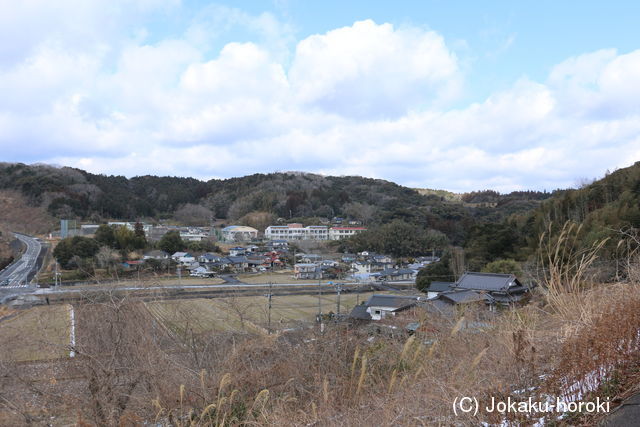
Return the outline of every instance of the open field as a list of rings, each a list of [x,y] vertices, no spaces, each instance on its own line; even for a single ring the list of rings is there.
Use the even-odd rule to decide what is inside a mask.
[[[254,331],[266,331],[268,315],[268,298],[259,296],[245,297],[240,296],[232,298],[201,299],[147,302],[146,304],[152,314],[157,318],[173,333],[182,333],[189,327],[196,333],[214,330],[222,332],[250,330]],[[288,295],[286,296],[273,296],[271,318],[273,330],[278,330],[290,328],[300,324],[314,322],[318,311],[318,295]],[[343,293],[340,298],[341,306],[341,313],[347,313],[359,302],[366,301],[374,292],[360,293]],[[324,314],[337,311],[337,297],[335,293],[329,294],[325,293],[320,297],[321,309]]]
[[[186,285],[216,285],[226,283],[222,278],[207,278],[185,277],[179,280],[177,277],[170,277],[168,278],[152,278],[130,279],[112,280],[88,281],[85,283],[79,283],[72,286],[73,289],[93,288],[97,285],[115,287],[136,287],[163,286]]]
[[[172,300],[148,302],[144,304],[154,317],[171,333],[180,335],[189,330],[196,333],[209,332],[266,332],[268,315],[268,298],[264,296],[240,296],[227,298]],[[48,359],[68,356],[70,317],[68,304],[41,306],[13,313],[8,311],[5,320],[0,320],[0,342],[12,344],[0,347],[0,359],[22,361]],[[318,311],[318,295],[291,295],[281,296],[273,295],[271,317],[273,330],[281,330],[314,322]],[[356,304],[367,300],[373,292],[357,293],[345,293],[341,294],[341,313],[348,313]],[[337,312],[337,294],[324,292],[320,299],[322,313]]]
[[[4,343],[0,348],[0,360],[17,360],[21,361],[45,359],[68,356],[69,333],[70,323],[69,305],[57,305],[36,307],[19,312],[13,317],[0,321],[0,342]]]
[[[294,279],[293,270],[281,273],[275,273],[243,274],[239,274],[236,278],[240,281],[251,284],[266,284],[270,283],[274,284],[297,283],[318,283],[318,280]],[[330,280],[324,279],[320,281],[323,285],[331,281],[335,282],[338,280]]]

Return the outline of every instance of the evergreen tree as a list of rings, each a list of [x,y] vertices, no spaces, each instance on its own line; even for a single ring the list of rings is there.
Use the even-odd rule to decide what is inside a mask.
[[[185,247],[184,241],[182,240],[178,231],[169,231],[160,239],[159,244],[160,249],[170,254],[172,254],[179,251],[183,251]]]

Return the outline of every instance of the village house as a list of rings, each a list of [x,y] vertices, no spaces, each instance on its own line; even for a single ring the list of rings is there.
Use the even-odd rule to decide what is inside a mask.
[[[530,292],[530,288],[521,284],[515,276],[511,274],[479,273],[475,272],[466,272],[457,282],[450,284],[443,282],[433,282],[428,290],[431,303],[437,308],[444,309],[465,305],[478,305],[487,306],[490,311],[494,311],[496,306],[508,306],[522,301]]]
[[[247,262],[249,269],[253,270],[254,271],[260,271],[261,268],[264,269],[271,267],[267,257],[254,255],[255,256],[251,256],[247,257]]]
[[[437,297],[441,293],[450,291],[452,286],[453,286],[454,282],[432,281],[429,286],[427,290],[427,294],[428,298],[433,298]]]
[[[232,256],[240,256],[245,255],[247,251],[246,250],[244,247],[241,247],[237,246],[239,247],[234,247],[229,249],[229,255]]]
[[[143,255],[143,259],[146,260],[150,259],[163,260],[169,259],[169,254],[166,252],[162,250],[153,250],[148,252]]]
[[[198,266],[190,271],[190,276],[195,277],[214,277],[215,273],[211,271],[206,267],[202,266]]]
[[[122,262],[122,266],[127,269],[134,268],[139,268],[145,262],[141,260],[126,260]]]
[[[382,271],[391,266],[387,265],[389,264],[375,262],[371,261],[358,261],[351,264],[351,270],[356,274],[369,274]]]
[[[314,263],[296,263],[294,266],[294,277],[297,279],[320,279],[322,276],[322,272],[318,265]]]
[[[245,272],[249,266],[247,257],[243,256],[229,256],[225,258],[228,260],[228,266],[236,272]]]
[[[206,231],[199,229],[195,229],[192,228],[180,231],[180,236],[183,241],[198,242],[208,239],[210,236]]]
[[[375,273],[374,276],[378,281],[410,281],[415,280],[417,273],[415,270],[407,269],[386,269],[378,273]]]
[[[497,304],[506,305],[518,302],[530,294],[530,288],[521,284],[514,274],[481,273],[475,272],[467,272],[461,276],[459,280],[452,286],[452,291],[469,290],[483,292],[489,294]]]
[[[276,240],[271,240],[266,242],[266,246],[268,247],[275,248],[286,248],[288,247],[288,243],[286,240],[282,239],[274,239]]]
[[[213,253],[208,252],[203,254],[198,257],[198,262],[199,262],[203,264],[208,264],[213,263],[219,261],[222,257]]]
[[[381,320],[388,316],[393,316],[397,313],[415,306],[418,302],[420,297],[416,296],[392,295],[387,295],[373,294],[366,303],[355,307],[350,314],[350,318],[358,320]]]
[[[224,241],[229,242],[242,242],[256,240],[258,236],[258,230],[252,227],[235,225],[231,225],[222,229],[222,237]]]
[[[186,265],[192,263],[196,261],[196,259],[192,254],[185,252],[175,252],[171,257],[171,259],[181,264]]]
[[[341,256],[341,261],[348,264],[352,263],[356,261],[356,255],[354,254],[350,254],[346,253]]]
[[[323,257],[321,255],[315,254],[297,254],[296,256],[301,262],[306,263],[312,263],[321,262]]]

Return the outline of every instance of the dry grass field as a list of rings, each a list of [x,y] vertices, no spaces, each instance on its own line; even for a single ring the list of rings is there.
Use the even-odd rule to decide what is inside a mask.
[[[283,273],[271,273],[249,274],[239,274],[236,278],[240,281],[251,284],[266,284],[271,283],[276,284],[299,283],[318,283],[318,280],[313,280],[295,279],[291,270]],[[320,280],[321,283],[325,284],[333,280]]]
[[[134,287],[147,288],[145,287],[188,285],[216,285],[225,283],[224,279],[216,278],[206,278],[184,277],[179,280],[173,277],[171,278],[153,278],[131,279],[109,280],[93,281],[89,280],[85,283],[80,283],[72,287],[72,289],[91,289],[96,287],[97,285],[116,288],[123,287]]]
[[[214,331],[219,332],[265,332],[268,321],[268,298],[264,296],[241,296],[229,298],[198,299],[149,302],[145,304],[151,313],[170,331],[174,333],[180,333],[189,328],[197,333]],[[318,311],[318,295],[288,295],[286,296],[273,296],[271,318],[273,330],[282,330],[314,322]],[[348,313],[356,304],[366,300],[374,293],[369,292],[359,294],[343,293],[340,299],[341,313]],[[324,293],[320,297],[321,310],[324,314],[337,311],[337,295]]]
[[[3,344],[0,348],[0,360],[12,360],[21,361],[47,359],[67,356],[68,352],[70,320],[69,305],[42,306],[20,311],[13,317],[0,321],[0,340]]]

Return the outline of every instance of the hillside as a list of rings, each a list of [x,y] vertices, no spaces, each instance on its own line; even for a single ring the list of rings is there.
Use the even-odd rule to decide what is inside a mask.
[[[514,258],[523,261],[535,254],[539,244],[539,236],[550,229],[556,234],[568,220],[581,226],[574,244],[585,247],[607,238],[601,254],[605,260],[619,258],[623,251],[633,251],[634,247],[620,248],[619,243],[626,233],[636,237],[636,243],[640,243],[636,233],[640,225],[640,161],[631,166],[617,170],[596,181],[579,189],[559,190],[532,208],[512,214],[504,221],[484,222],[471,228],[465,247],[467,258],[475,268],[498,259]],[[516,202],[522,205],[532,202],[520,200]]]
[[[81,219],[97,222],[113,218],[129,220],[148,219],[175,219],[181,223],[206,222],[214,218],[226,223],[235,222],[258,226],[269,224],[277,218],[312,223],[322,218],[340,217],[361,221],[369,227],[375,227],[399,220],[427,229],[442,231],[454,245],[466,246],[473,268],[495,259],[510,257],[524,259],[534,250],[537,238],[550,222],[561,224],[569,219],[583,224],[587,242],[612,234],[612,230],[640,226],[640,164],[618,170],[580,189],[549,192],[523,191],[501,194],[490,190],[461,194],[456,194],[440,190],[412,189],[387,181],[356,176],[338,177],[296,172],[263,174],[220,180],[203,181],[191,178],[144,176],[131,178],[93,174],[75,168],[0,163],[0,189],[7,200],[0,223],[10,227],[24,220],[40,231],[50,227],[53,218]]]
[[[559,192],[520,220],[523,231],[533,235],[537,235],[548,227],[549,222],[559,226],[567,221],[572,221],[583,225],[583,243],[590,244],[602,238],[610,238],[606,247],[608,255],[613,255],[620,239],[620,231],[640,228],[640,162],[636,162],[633,166],[617,170],[596,181],[579,189],[567,190]]]
[[[53,217],[96,221],[114,218],[129,220],[175,218],[186,224],[191,214],[203,222],[213,217],[226,222],[251,222],[257,218],[261,226],[279,217],[313,223],[314,218],[342,217],[360,221],[369,226],[385,224],[398,219],[426,228],[436,229],[446,234],[455,244],[462,244],[469,228],[478,221],[500,221],[509,213],[509,204],[501,204],[497,207],[478,206],[453,200],[434,191],[427,194],[388,181],[354,176],[344,177],[324,176],[299,172],[260,174],[221,180],[202,181],[191,178],[142,176],[129,179],[121,176],[96,175],[75,168],[2,163],[0,167],[0,189],[19,191],[32,206],[42,208]],[[535,207],[538,202],[533,196],[525,201]]]

